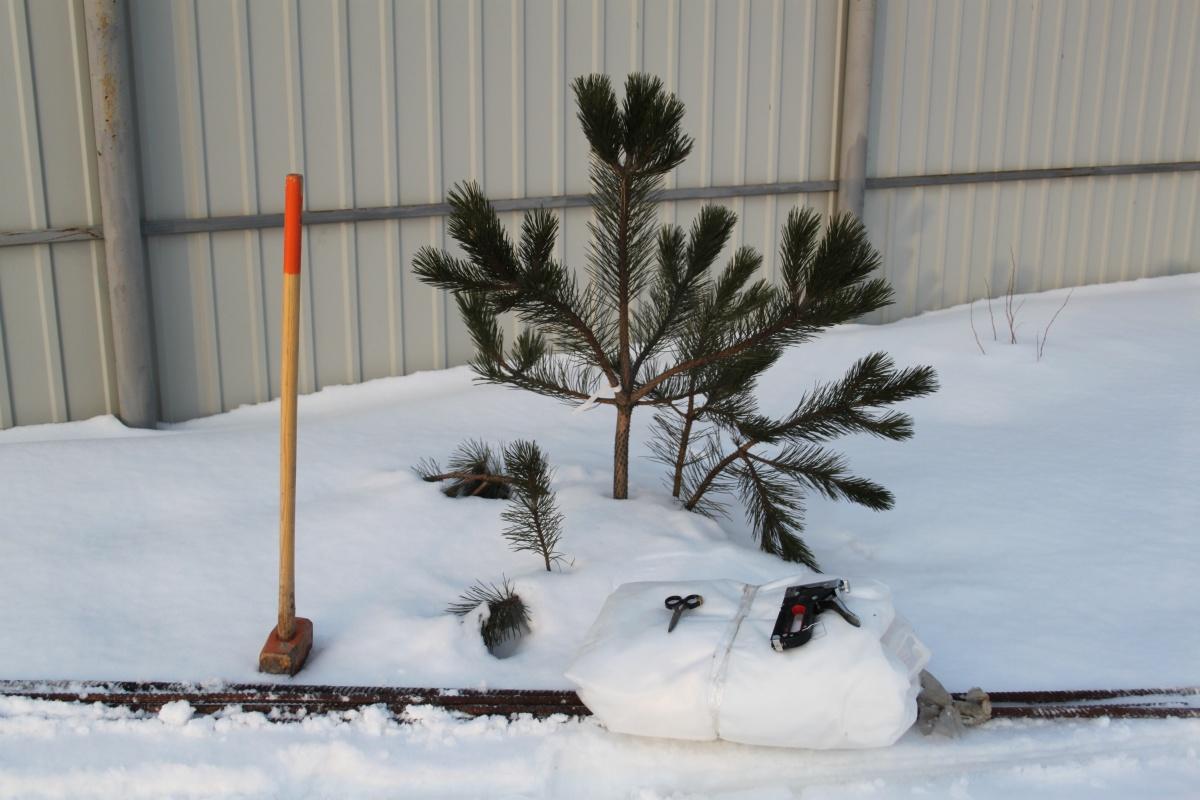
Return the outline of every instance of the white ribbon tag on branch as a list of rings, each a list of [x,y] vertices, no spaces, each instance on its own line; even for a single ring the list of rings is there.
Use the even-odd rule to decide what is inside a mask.
[[[612,399],[621,388],[619,384],[615,386],[611,385],[601,376],[598,387],[594,393],[585,401],[574,409],[572,413],[575,414],[589,410],[599,404],[598,399]]]

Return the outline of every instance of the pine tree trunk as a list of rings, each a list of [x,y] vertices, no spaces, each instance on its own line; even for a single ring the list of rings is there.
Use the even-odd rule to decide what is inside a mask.
[[[614,446],[613,493],[614,499],[627,499],[628,492],[629,443],[631,420],[633,407],[629,405],[616,405],[617,417]]]

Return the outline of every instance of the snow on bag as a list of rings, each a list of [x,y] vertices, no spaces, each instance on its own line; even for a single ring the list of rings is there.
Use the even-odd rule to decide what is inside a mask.
[[[915,722],[919,675],[931,655],[907,621],[893,610],[889,588],[876,581],[852,578],[841,600],[862,623],[856,628],[831,611],[819,615],[817,633],[805,645],[777,653],[769,642],[787,587],[828,579],[805,575],[758,586],[728,580],[626,583],[618,587],[609,597],[566,673],[589,709],[613,732],[694,740],[720,739],[748,744],[820,749],[885,747],[899,738]],[[666,632],[672,614],[663,606],[667,596],[701,594],[704,604],[684,612],[673,633]]]

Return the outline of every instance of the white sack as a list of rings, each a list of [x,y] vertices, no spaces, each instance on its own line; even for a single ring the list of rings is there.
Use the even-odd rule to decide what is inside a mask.
[[[728,580],[626,583],[610,595],[566,673],[586,705],[610,730],[631,734],[697,740],[721,739],[749,744],[826,749],[889,746],[915,722],[919,675],[931,655],[905,620],[894,612],[889,589],[876,581],[849,578],[850,591],[841,598],[863,625],[856,629],[831,610],[817,617],[824,631],[802,646],[779,653],[771,648],[770,638],[787,586],[830,580],[831,576],[807,576],[788,578],[758,587]],[[685,612],[674,632],[666,632],[672,614],[663,606],[666,596],[702,594],[703,606]]]

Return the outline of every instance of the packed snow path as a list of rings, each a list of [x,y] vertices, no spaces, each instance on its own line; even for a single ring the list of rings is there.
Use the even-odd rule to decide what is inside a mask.
[[[1091,800],[1098,797],[1194,798],[1200,779],[1200,721],[993,722],[960,740],[926,739],[913,732],[887,750],[817,752],[636,738],[608,733],[592,721],[479,718],[462,722],[437,709],[422,711],[412,724],[400,724],[379,709],[317,717],[298,724],[269,723],[261,714],[232,712],[216,717],[193,717],[187,705],[166,708],[156,717],[135,720],[122,710],[0,698],[0,798],[265,798],[269,797],[442,798],[593,798],[767,800],[838,798],[1042,798]]]
[[[882,579],[935,655],[931,667],[949,688],[1038,689],[1196,684],[1200,651],[1193,577],[1200,569],[1195,478],[1200,450],[1200,375],[1194,356],[1200,321],[1200,275],[1078,289],[1055,323],[1040,362],[1033,342],[1067,294],[1031,295],[1019,313],[1018,345],[1008,345],[1001,305],[996,303],[997,342],[984,303],[975,304],[974,325],[987,354],[979,354],[965,306],[883,326],[846,326],[789,354],[760,387],[764,407],[782,413],[816,380],[835,377],[867,351],[887,350],[899,365],[930,363],[938,369],[943,390],[909,405],[917,436],[901,444],[858,438],[838,443],[856,471],[894,490],[898,508],[883,514],[814,498],[808,508],[808,540],[827,571]],[[297,610],[316,622],[316,647],[301,680],[312,683],[565,688],[561,671],[610,589],[629,580],[727,578],[759,583],[794,574],[795,567],[757,552],[739,515],[718,524],[672,506],[659,464],[635,458],[628,503],[610,500],[612,418],[605,408],[574,415],[567,406],[506,388],[472,386],[470,372],[460,369],[328,389],[300,401]],[[110,418],[0,432],[0,677],[257,681],[256,656],[275,615],[277,405],[269,403],[152,432],[126,430]],[[575,737],[611,750],[613,782],[673,753],[691,753],[700,767],[727,752],[736,778],[798,794],[803,778],[776,780],[772,770],[837,765],[888,764],[912,749],[935,770],[941,754],[983,747],[1048,752],[1079,737],[1095,742],[1092,753],[1062,756],[1073,766],[1039,773],[1049,781],[1134,776],[1170,793],[1172,777],[1196,777],[1196,726],[1180,723],[997,724],[960,745],[909,742],[854,763],[846,753],[817,755],[612,739],[589,723],[503,724],[493,774],[509,759],[522,777],[566,753],[604,765],[609,756],[559,743]],[[574,560],[548,575],[531,556],[507,551],[496,501],[447,499],[408,471],[422,457],[444,458],[462,438],[536,438],[550,454],[566,523],[562,549]],[[341,723],[320,734],[301,727],[247,733],[253,724],[238,720],[226,741],[215,735],[195,759],[169,755],[196,722],[165,735],[158,720],[89,723],[40,708],[18,713],[7,699],[0,715],[0,780],[34,780],[49,761],[20,757],[30,727],[48,730],[50,750],[95,747],[108,758],[80,771],[176,764],[217,774],[260,753],[228,743],[244,735],[287,748],[330,748],[359,736]],[[475,634],[441,611],[473,580],[511,578],[532,609],[534,632],[509,660],[492,659]],[[421,769],[417,752],[387,742],[448,741],[491,724],[439,721],[435,728],[413,725],[362,747]],[[449,743],[426,763],[466,781],[472,756]],[[627,782],[654,792],[709,792],[730,784],[688,782],[685,769],[676,785],[665,779]],[[997,792],[1026,791],[1030,772],[1002,773]],[[634,452],[641,454],[651,413],[635,415]],[[553,793],[553,784],[541,780],[511,794]]]

